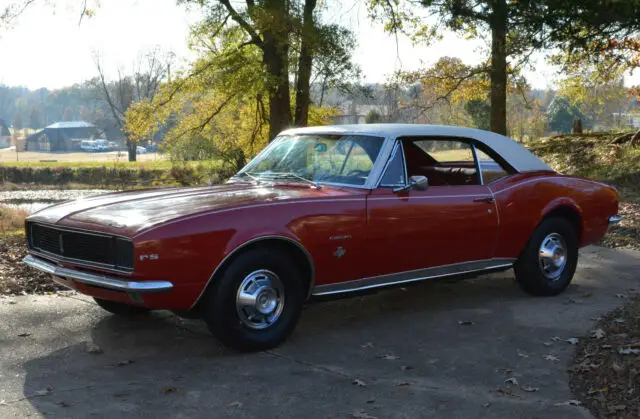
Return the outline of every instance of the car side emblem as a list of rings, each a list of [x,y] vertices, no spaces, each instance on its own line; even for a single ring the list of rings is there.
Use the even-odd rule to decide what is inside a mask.
[[[346,254],[346,250],[342,247],[341,246],[336,249],[336,250],[333,254],[338,260]]]

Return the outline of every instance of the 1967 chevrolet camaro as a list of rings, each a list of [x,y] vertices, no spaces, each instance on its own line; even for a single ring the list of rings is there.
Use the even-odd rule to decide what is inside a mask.
[[[560,175],[509,137],[469,128],[421,125],[374,124],[293,129],[284,132],[225,184],[211,187],[159,189],[108,194],[49,207],[30,216],[25,223],[30,253],[24,260],[28,265],[52,275],[54,281],[91,296],[104,310],[126,316],[154,309],[166,309],[203,318],[214,336],[226,345],[241,350],[258,350],[277,346],[292,333],[304,303],[309,297],[335,295],[441,277],[466,276],[513,268],[520,287],[532,295],[558,295],[569,285],[576,268],[579,247],[601,240],[611,223],[619,222],[617,190],[592,180]]]

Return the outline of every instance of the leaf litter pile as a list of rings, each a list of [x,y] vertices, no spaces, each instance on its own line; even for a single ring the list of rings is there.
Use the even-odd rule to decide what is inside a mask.
[[[640,418],[640,295],[639,293],[631,303],[609,314],[601,319],[594,330],[578,344],[578,349],[573,364],[569,369],[571,389],[578,398],[600,418]]]
[[[27,255],[27,250],[24,235],[9,235],[5,236],[0,236],[0,295],[42,294],[56,291],[62,289],[51,280],[51,276],[29,267],[22,262],[23,258]]]

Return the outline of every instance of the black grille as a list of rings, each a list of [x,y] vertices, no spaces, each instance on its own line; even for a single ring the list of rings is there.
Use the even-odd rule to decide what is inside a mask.
[[[133,266],[133,245],[130,240],[108,235],[86,233],[78,231],[64,230],[34,223],[30,223],[27,229],[29,237],[29,243],[32,249],[67,258],[93,264],[105,265],[109,267],[131,270]]]

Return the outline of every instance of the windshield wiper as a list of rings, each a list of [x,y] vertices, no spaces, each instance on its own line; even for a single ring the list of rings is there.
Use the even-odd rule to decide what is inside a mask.
[[[266,181],[262,179],[258,176],[247,171],[236,174],[231,178],[239,178],[244,175],[245,176],[246,176],[258,184],[259,184]]]
[[[321,185],[314,181],[310,180],[292,172],[264,172],[259,175],[264,177],[265,175],[272,176],[276,178],[293,178],[308,184],[317,189],[321,189]]]

